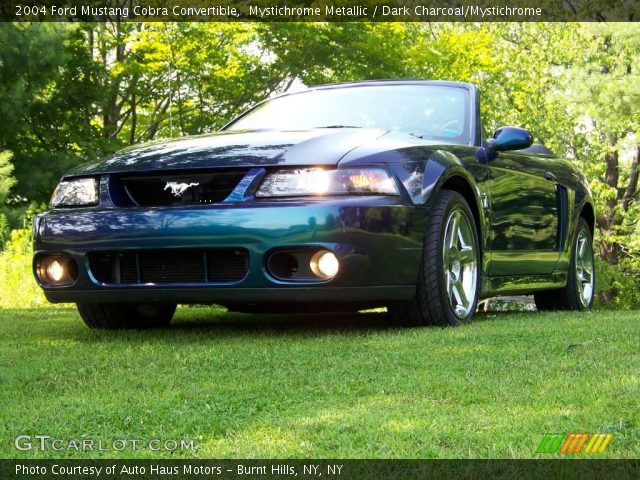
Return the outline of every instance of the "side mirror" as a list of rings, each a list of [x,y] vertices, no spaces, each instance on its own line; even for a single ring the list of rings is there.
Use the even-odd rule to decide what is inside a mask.
[[[496,130],[492,138],[487,143],[487,148],[492,151],[496,152],[500,151],[519,150],[527,148],[531,146],[533,142],[533,136],[528,130],[517,127],[509,126],[505,126]]]

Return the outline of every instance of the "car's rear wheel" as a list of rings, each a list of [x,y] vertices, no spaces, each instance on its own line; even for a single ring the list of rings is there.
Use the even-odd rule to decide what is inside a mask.
[[[100,329],[145,329],[169,325],[176,309],[176,304],[159,304],[155,303],[147,304],[113,303],[77,303],[78,310],[84,322],[89,328]]]
[[[574,241],[572,247],[570,266],[567,278],[567,285],[563,288],[534,293],[535,302],[538,310],[542,311],[557,310],[587,310],[591,308],[593,303],[595,290],[595,276],[593,242],[591,231],[585,219],[580,217]]]
[[[474,218],[470,208],[463,196],[454,191],[442,190],[438,194],[428,220],[427,231],[424,242],[423,259],[420,271],[415,298],[410,301],[390,303],[387,308],[390,318],[395,322],[405,326],[420,326],[424,325],[455,326],[470,321],[478,303],[480,258],[479,241]]]

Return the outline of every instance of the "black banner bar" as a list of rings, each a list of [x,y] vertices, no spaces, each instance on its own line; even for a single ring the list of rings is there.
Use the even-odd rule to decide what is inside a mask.
[[[325,479],[336,480],[359,479],[373,480],[382,479],[523,479],[567,479],[586,480],[591,478],[621,480],[640,478],[640,460],[343,460],[330,460],[0,460],[0,476],[1,480],[18,479],[57,479],[64,480],[87,479],[115,480],[136,479],[143,480],[202,479]]]
[[[4,2],[0,9],[0,21],[96,21],[127,21],[144,22],[167,21],[256,21],[260,22],[323,21],[347,21],[416,22],[461,21],[473,22],[500,21],[598,21],[619,22],[638,21],[640,17],[640,3],[635,0],[452,0],[300,0],[294,1],[278,0],[89,0],[18,0],[14,2]]]

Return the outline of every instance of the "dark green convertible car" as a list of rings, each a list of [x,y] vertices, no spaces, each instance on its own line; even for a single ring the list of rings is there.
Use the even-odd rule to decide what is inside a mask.
[[[556,157],[522,128],[502,127],[487,139],[480,116],[480,93],[474,85],[459,82],[398,80],[360,82],[316,87],[263,101],[214,134],[151,143],[128,148],[102,161],[80,167],[64,176],[53,194],[50,211],[39,215],[34,222],[35,250],[33,266],[36,279],[50,302],[75,302],[86,325],[96,328],[150,327],[169,323],[178,303],[217,303],[234,310],[263,312],[356,310],[385,305],[392,320],[403,325],[457,325],[471,320],[480,298],[506,294],[534,294],[538,309],[589,310],[594,296],[593,200],[584,176],[568,161]]]

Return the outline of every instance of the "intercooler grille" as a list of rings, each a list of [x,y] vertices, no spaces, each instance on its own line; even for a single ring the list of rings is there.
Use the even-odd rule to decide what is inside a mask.
[[[193,250],[148,250],[132,252],[97,252],[89,254],[89,263],[92,274],[99,283],[108,285],[113,284],[120,285],[125,284],[193,284],[216,283],[233,283],[242,280],[248,272],[248,253],[245,249],[237,248],[221,248],[219,249]]]

